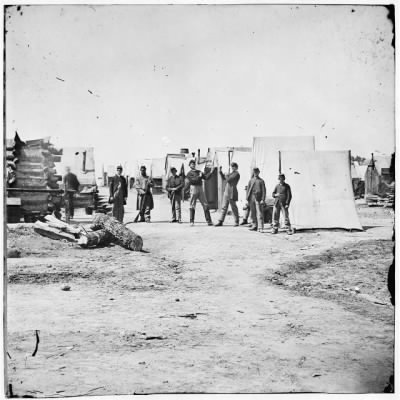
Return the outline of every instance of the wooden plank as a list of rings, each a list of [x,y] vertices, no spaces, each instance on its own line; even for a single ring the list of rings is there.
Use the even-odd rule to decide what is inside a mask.
[[[6,201],[7,206],[20,206],[21,204],[21,198],[17,197],[8,197],[7,196]]]
[[[42,163],[41,162],[37,162],[25,159],[20,159],[19,166],[19,167],[34,168],[39,168],[43,169],[44,167]]]
[[[48,237],[55,240],[60,240],[65,239],[70,242],[76,242],[76,241],[75,237],[71,234],[59,231],[59,230],[48,226],[48,225],[39,221],[37,221],[34,225],[34,231],[43,236]]]
[[[42,178],[32,178],[34,177],[28,178],[22,178],[17,176],[17,185],[23,187],[39,187],[45,188],[47,184],[47,180],[46,180]]]
[[[81,228],[77,227],[75,227],[58,219],[52,215],[48,215],[44,217],[47,222],[47,224],[53,227],[74,235],[77,235],[81,233]]]
[[[15,193],[22,192],[42,193],[46,193],[61,194],[64,192],[62,189],[54,189],[40,188],[36,189],[26,188],[6,188],[7,192],[17,192]]]

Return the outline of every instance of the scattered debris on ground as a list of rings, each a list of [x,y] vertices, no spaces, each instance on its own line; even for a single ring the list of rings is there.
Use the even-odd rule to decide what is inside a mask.
[[[113,217],[101,213],[96,215],[90,227],[86,229],[82,226],[76,226],[70,225],[52,216],[48,216],[44,217],[45,222],[37,221],[34,225],[34,231],[39,234],[54,240],[66,240],[66,241],[79,244],[83,248],[100,247],[109,245],[115,243],[127,249],[135,251],[141,251],[143,246],[143,241],[141,237],[130,230]]]

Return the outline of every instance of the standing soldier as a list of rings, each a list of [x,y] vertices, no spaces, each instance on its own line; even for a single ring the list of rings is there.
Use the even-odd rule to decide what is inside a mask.
[[[253,168],[253,176],[250,180],[247,189],[247,194],[246,198],[249,203],[252,221],[251,231],[263,232],[264,226],[263,206],[265,205],[266,189],[264,180],[259,177],[260,170],[257,168]]]
[[[200,171],[195,169],[195,161],[191,160],[189,163],[190,170],[186,176],[187,182],[190,186],[190,225],[193,226],[194,224],[195,210],[197,200],[199,200],[202,205],[204,210],[205,218],[209,226],[213,226],[210,213],[208,204],[204,193],[203,186],[203,180],[209,179],[213,171],[206,175],[205,175]]]
[[[154,208],[153,195],[152,197],[151,187],[153,187],[153,182],[151,177],[147,176],[145,166],[140,166],[140,176],[136,178],[135,185],[136,189],[138,193],[137,200],[137,210],[139,210],[139,214],[140,218],[139,222],[145,222],[150,223],[150,211]]]
[[[68,220],[74,218],[74,198],[75,194],[79,189],[80,184],[78,180],[76,175],[71,172],[71,169],[68,165],[65,169],[66,173],[63,178],[64,188],[64,193],[66,201],[66,219]]]
[[[170,222],[172,223],[176,222],[181,223],[181,206],[183,183],[183,178],[177,175],[177,170],[174,166],[170,170],[172,174],[168,179],[166,189],[168,193],[168,196],[171,202],[172,212],[172,218]],[[176,217],[178,213],[178,218]]]
[[[126,205],[127,198],[128,194],[126,177],[122,176],[122,170],[123,170],[122,166],[117,166],[117,172],[111,181],[110,186],[110,201],[113,205],[112,214],[119,222],[123,223],[124,213],[124,205]]]
[[[278,233],[280,213],[281,209],[283,213],[285,221],[285,226],[287,229],[287,233],[291,235],[293,232],[291,228],[291,224],[289,218],[289,214],[288,210],[292,197],[291,189],[289,185],[285,181],[285,175],[283,174],[278,175],[279,183],[275,188],[272,194],[275,200],[274,202],[273,215],[273,226],[272,233],[274,234]]]
[[[239,216],[238,209],[236,203],[238,200],[238,196],[237,185],[240,179],[240,175],[238,171],[238,164],[232,161],[231,165],[232,169],[232,173],[228,174],[223,174],[221,166],[219,171],[222,179],[226,181],[222,204],[222,210],[221,215],[219,220],[215,226],[222,226],[230,203],[235,220],[235,227],[239,225]]]

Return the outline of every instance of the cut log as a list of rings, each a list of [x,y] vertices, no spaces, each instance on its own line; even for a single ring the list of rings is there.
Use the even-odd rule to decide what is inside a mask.
[[[92,223],[91,229],[95,230],[104,229],[113,235],[115,243],[125,248],[135,251],[141,251],[143,246],[143,241],[141,237],[130,230],[121,223],[114,217],[103,214],[96,214],[96,215]]]
[[[71,234],[63,232],[57,229],[51,227],[46,224],[39,221],[37,221],[34,225],[34,231],[39,234],[43,236],[48,237],[55,240],[60,240],[65,239],[70,242],[76,242],[76,241],[75,237]]]
[[[89,231],[81,234],[81,235],[77,242],[80,246],[84,248],[100,246],[104,246],[108,245],[114,241],[113,235],[104,229],[94,231]]]

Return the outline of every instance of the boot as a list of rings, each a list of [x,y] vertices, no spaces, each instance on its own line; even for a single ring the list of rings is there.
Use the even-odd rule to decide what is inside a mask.
[[[214,226],[218,227],[223,225],[222,221],[218,221]]]
[[[247,219],[243,219],[243,221],[239,224],[242,225],[247,225],[248,224],[248,220]]]
[[[192,209],[191,207],[190,212],[190,225],[193,226],[194,224],[195,213],[195,209]]]
[[[204,210],[205,216],[205,218],[209,226],[213,226],[209,209],[205,209],[207,210]]]

